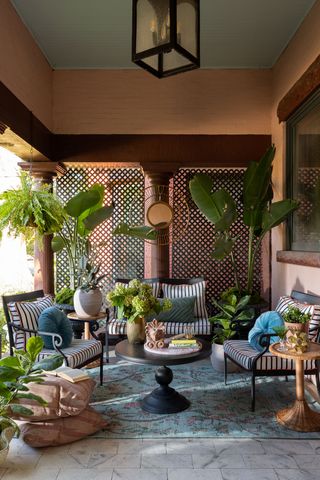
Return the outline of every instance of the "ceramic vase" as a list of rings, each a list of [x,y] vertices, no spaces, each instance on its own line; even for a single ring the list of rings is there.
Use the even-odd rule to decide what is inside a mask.
[[[97,288],[92,290],[86,291],[79,288],[75,291],[74,298],[74,307],[75,311],[79,318],[89,319],[98,315],[101,310],[102,304],[102,295],[101,291]]]
[[[9,449],[9,445],[12,438],[14,434],[14,430],[12,427],[8,427],[3,430],[2,431],[0,435],[0,465],[1,465],[5,462]]]
[[[128,342],[131,344],[142,344],[144,343],[146,338],[145,327],[145,321],[144,317],[140,317],[138,318],[132,322],[127,322],[127,334]]]
[[[299,333],[303,332],[307,334],[308,334],[309,328],[309,322],[305,323],[306,324],[298,323],[293,323],[285,322],[284,325],[287,330],[286,339],[288,340],[292,334],[293,335],[295,333]]]

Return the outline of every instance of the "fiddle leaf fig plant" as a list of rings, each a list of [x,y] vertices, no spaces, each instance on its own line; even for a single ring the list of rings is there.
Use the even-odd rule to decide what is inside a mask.
[[[271,146],[258,162],[251,162],[244,174],[243,189],[243,221],[247,228],[248,253],[247,262],[247,278],[245,286],[240,284],[238,271],[234,253],[237,245],[237,238],[232,235],[232,226],[239,215],[237,211],[236,203],[230,194],[224,189],[213,191],[213,183],[211,178],[204,174],[197,174],[191,179],[189,186],[192,198],[201,212],[214,227],[215,240],[212,255],[213,259],[222,260],[229,256],[233,266],[235,287],[241,297],[241,291],[251,295],[253,291],[254,265],[263,239],[270,230],[285,221],[291,213],[297,209],[299,205],[297,201],[289,199],[273,202],[272,175],[272,164],[275,154],[275,147]]]

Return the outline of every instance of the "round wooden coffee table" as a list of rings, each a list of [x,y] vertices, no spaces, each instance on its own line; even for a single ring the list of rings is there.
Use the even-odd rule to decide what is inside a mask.
[[[203,359],[211,354],[211,344],[203,340],[197,339],[202,346],[201,350],[187,354],[181,355],[165,355],[153,354],[145,351],[143,344],[131,344],[126,340],[121,341],[116,345],[115,352],[117,356],[128,361],[140,364],[147,364],[160,366],[155,370],[155,379],[159,386],[155,389],[142,400],[141,405],[142,409],[150,413],[165,414],[177,413],[186,409],[190,406],[190,401],[180,394],[173,388],[169,386],[173,379],[173,372],[167,365],[175,365],[191,363]],[[186,376],[186,382],[189,380]]]
[[[279,350],[279,343],[272,344],[269,349],[272,354],[281,357],[295,360],[296,380],[296,399],[294,404],[292,407],[281,410],[276,414],[277,421],[286,427],[293,430],[305,432],[320,431],[320,413],[310,409],[305,399],[304,388],[304,361],[320,359],[320,344],[310,342],[308,351],[300,354],[289,351],[283,351]]]

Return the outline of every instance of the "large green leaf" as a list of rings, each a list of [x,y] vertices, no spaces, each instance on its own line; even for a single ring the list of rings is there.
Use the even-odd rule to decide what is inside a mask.
[[[272,198],[272,187],[271,183],[272,169],[272,164],[275,153],[275,147],[271,146],[259,161],[259,163],[255,162],[251,162],[244,175],[243,192],[243,201],[244,209],[243,220],[246,225],[259,229],[261,228],[262,218],[268,203]]]
[[[113,211],[113,206],[104,206],[94,211],[83,220],[83,223],[85,227],[89,232],[93,231],[96,227],[106,220],[112,215]]]
[[[113,235],[126,235],[132,237],[143,239],[152,240],[156,240],[157,236],[157,232],[152,228],[148,226],[140,225],[142,226],[131,226],[125,223],[120,223],[113,231]]]
[[[15,397],[16,398],[25,399],[29,399],[34,400],[38,403],[43,406],[47,406],[47,402],[40,396],[32,393],[17,393]]]
[[[105,189],[104,185],[100,184],[93,184],[87,192],[95,192],[99,194],[99,198],[95,204],[84,210],[78,218],[77,228],[79,235],[83,237],[89,235],[93,229],[88,229],[84,223],[85,219],[91,215],[94,212],[104,206],[103,205]]]
[[[20,366],[19,360],[15,357],[11,356],[9,356],[2,358],[0,361],[0,366],[6,366],[15,368],[19,368]]]
[[[23,406],[23,405],[11,403],[10,406],[11,411],[15,414],[21,416],[31,416],[33,415],[33,411],[30,409]]]
[[[5,366],[0,366],[0,377],[2,382],[10,381],[14,381],[15,380],[21,375],[23,375],[24,371],[23,370],[19,368],[6,366],[4,365]]]
[[[58,236],[53,237],[51,243],[52,250],[56,253],[61,251],[65,247],[64,242],[61,236],[57,235]]]
[[[62,365],[63,361],[63,359],[62,355],[57,354],[53,354],[45,358],[34,364],[32,371],[43,370],[49,371],[57,369],[58,367]]]
[[[34,336],[29,338],[26,345],[26,350],[29,354],[32,361],[34,362],[44,346],[44,343],[42,338],[38,336]]]
[[[297,201],[286,199],[271,204],[269,210],[264,213],[262,222],[263,232],[264,233],[279,225],[294,211],[299,207],[299,203]]]
[[[217,191],[218,192],[211,193],[213,186],[212,180],[208,175],[202,174],[196,174],[189,183],[189,187],[191,194],[193,200],[200,210],[203,215],[212,223],[216,225],[219,230],[227,230],[235,219],[237,215],[236,210],[235,203],[229,193],[222,189]]]
[[[232,250],[236,240],[237,239],[225,237],[226,236],[222,235],[218,237],[217,236],[214,246],[214,250],[211,255],[214,259],[218,260],[222,260],[231,253]]]
[[[80,192],[70,199],[67,203],[65,207],[67,214],[74,218],[78,218],[85,211],[96,205],[100,200],[100,194],[98,190],[93,189],[85,192]]]

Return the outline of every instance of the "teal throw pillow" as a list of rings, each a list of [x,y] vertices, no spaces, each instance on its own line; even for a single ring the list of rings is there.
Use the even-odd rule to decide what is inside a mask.
[[[152,314],[147,317],[145,321],[151,321],[155,318],[160,321],[165,322],[180,322],[184,323],[189,322],[193,322],[196,320],[194,316],[194,308],[196,297],[192,297],[174,298],[169,300],[172,302],[172,308],[169,310],[161,312],[158,314]],[[164,299],[159,299],[159,301],[162,305]]]
[[[61,310],[56,307],[49,307],[44,310],[40,315],[38,321],[38,325],[39,331],[51,333],[57,333],[62,337],[63,341],[62,345],[58,348],[65,348],[69,347],[72,341],[73,336],[73,332],[71,323],[65,314]],[[52,338],[51,336],[41,335],[44,342],[45,348],[50,349],[54,349]]]

